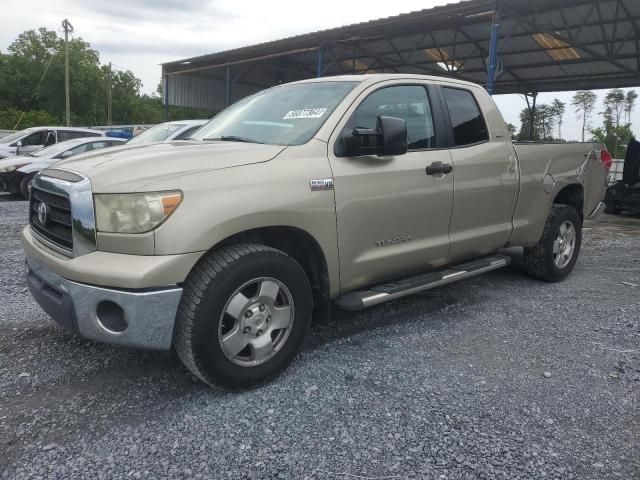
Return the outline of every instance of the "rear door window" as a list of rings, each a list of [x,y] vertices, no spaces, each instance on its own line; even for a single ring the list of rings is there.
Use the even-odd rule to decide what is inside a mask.
[[[470,91],[462,89],[443,87],[443,91],[450,118],[454,136],[455,146],[462,146],[483,142],[488,140],[488,130],[480,109],[473,95]]]

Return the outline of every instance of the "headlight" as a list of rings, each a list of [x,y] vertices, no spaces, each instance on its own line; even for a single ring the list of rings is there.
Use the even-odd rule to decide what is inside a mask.
[[[138,193],[130,194],[98,194],[94,195],[97,230],[101,232],[124,233],[144,233],[152,230],[161,224],[178,206],[182,200],[182,192],[178,191]]]

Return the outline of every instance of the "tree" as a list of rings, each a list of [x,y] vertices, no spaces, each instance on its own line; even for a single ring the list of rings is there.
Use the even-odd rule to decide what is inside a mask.
[[[533,123],[533,136],[530,140],[540,141],[538,140],[549,141],[554,140],[553,131],[557,122],[558,113],[556,109],[553,105],[541,104],[536,106]],[[531,124],[531,116],[529,108],[525,108],[520,112],[521,129],[517,136],[517,140],[529,140],[529,135]]]
[[[516,129],[515,125],[511,124],[512,123],[507,123],[506,128],[512,138],[516,138],[517,129]]]
[[[64,91],[64,44],[55,31],[40,28],[23,32],[9,47],[6,54],[0,53],[0,123],[6,128],[14,128],[13,118],[22,119],[18,128],[34,125],[39,119],[48,124],[62,123],[65,108]],[[107,123],[107,97],[108,67],[100,64],[99,53],[80,37],[69,40],[69,53],[71,118],[72,124],[89,126]],[[143,123],[157,123],[163,121],[164,113],[161,98],[141,94],[141,82],[132,71],[120,71],[116,69],[111,74],[112,99],[112,118],[114,124]],[[211,116],[211,112],[187,108],[172,107],[169,112],[172,119],[193,118],[206,118]]]
[[[627,92],[625,99],[625,107],[626,123],[631,125],[631,115],[633,110],[635,106],[635,102],[638,96],[637,92],[635,90],[631,90]]]
[[[621,118],[626,106],[626,99],[624,91],[620,89],[616,88],[609,91],[606,95],[604,99],[604,104],[614,122],[616,127],[619,127]]]
[[[554,116],[557,125],[558,133],[558,139],[562,141],[562,135],[561,130],[563,121],[563,117],[566,109],[566,104],[555,97],[551,106],[552,112]]]
[[[596,94],[594,92],[586,90],[581,90],[576,92],[572,98],[572,106],[573,106],[578,119],[582,119],[582,141],[585,142],[585,132],[588,128],[590,124],[590,119],[594,109],[597,98]]]
[[[635,138],[632,132],[629,124],[617,126],[611,124],[609,128],[603,127],[596,128],[591,131],[593,141],[600,143],[604,143],[607,147],[608,151],[612,154],[613,158],[624,158],[626,151],[626,147],[629,141]]]
[[[48,112],[42,111],[30,111],[26,112],[13,108],[9,108],[4,110],[0,110],[0,129],[13,130],[19,122],[20,128],[26,128],[45,125],[52,125],[56,123],[56,119],[51,116]]]

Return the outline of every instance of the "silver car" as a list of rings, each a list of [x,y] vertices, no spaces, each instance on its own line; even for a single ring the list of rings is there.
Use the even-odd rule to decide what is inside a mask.
[[[158,124],[148,129],[137,135],[128,141],[127,145],[143,145],[160,142],[167,142],[177,140],[184,140],[188,138],[210,120],[180,120],[182,121],[168,122]]]
[[[85,153],[126,143],[126,139],[94,136],[63,141],[31,153],[0,160],[0,191],[15,193],[21,193],[26,199],[28,195],[28,185],[36,173],[49,167],[59,161],[81,153]]]
[[[48,146],[71,139],[88,137],[105,136],[104,132],[85,128],[69,127],[42,126],[29,128],[13,133],[0,139],[0,159],[27,154]]]

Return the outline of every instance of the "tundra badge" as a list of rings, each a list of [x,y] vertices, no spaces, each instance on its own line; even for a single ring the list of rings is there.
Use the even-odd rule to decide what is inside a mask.
[[[310,185],[311,191],[333,190],[334,186],[334,181],[330,177],[325,179],[314,179],[310,180]]]

